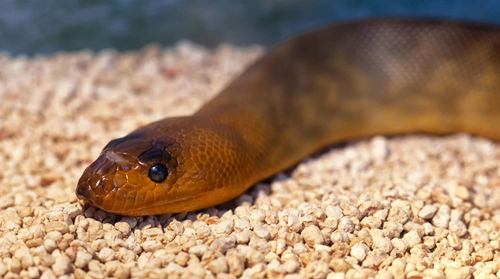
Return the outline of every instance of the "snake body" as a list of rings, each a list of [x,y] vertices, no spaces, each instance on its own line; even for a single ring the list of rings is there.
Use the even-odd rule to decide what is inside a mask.
[[[464,132],[500,141],[500,28],[476,24],[434,20],[410,19],[369,19],[325,27],[288,40],[274,47],[204,106],[191,116],[164,119],[139,128],[122,138],[112,140],[103,150],[100,156],[84,172],[77,186],[77,195],[92,205],[110,212],[126,215],[149,215],[197,210],[227,201],[241,194],[255,183],[291,166],[309,155],[335,143],[379,134],[390,135],[419,132],[438,134]]]

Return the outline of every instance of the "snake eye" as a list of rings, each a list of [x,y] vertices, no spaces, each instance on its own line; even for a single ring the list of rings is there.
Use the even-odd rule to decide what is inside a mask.
[[[158,163],[150,168],[149,171],[148,175],[151,180],[156,183],[160,183],[164,181],[168,175],[168,170],[166,166],[164,164]]]

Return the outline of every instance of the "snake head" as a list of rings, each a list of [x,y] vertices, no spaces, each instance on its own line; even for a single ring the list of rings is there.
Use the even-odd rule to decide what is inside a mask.
[[[91,205],[112,213],[135,216],[190,211],[210,206],[229,199],[234,195],[231,190],[227,191],[220,185],[230,185],[230,181],[223,179],[233,177],[237,163],[233,160],[238,158],[229,140],[225,139],[220,133],[207,128],[184,124],[183,121],[168,119],[141,128],[124,137],[113,140],[106,145],[97,159],[85,170],[78,183],[76,191],[77,196]]]

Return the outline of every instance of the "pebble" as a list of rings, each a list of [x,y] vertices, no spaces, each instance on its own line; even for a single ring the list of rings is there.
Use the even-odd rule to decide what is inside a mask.
[[[329,271],[328,264],[322,261],[313,261],[306,266],[305,270],[306,278],[316,279],[320,279],[325,278],[328,274]]]
[[[63,275],[72,271],[71,261],[68,257],[64,255],[60,255],[60,256],[55,257],[55,262],[52,267],[52,269],[55,275],[59,276]]]
[[[450,207],[447,205],[443,205],[439,207],[439,209],[436,214],[432,220],[432,224],[435,226],[443,228],[447,228],[450,220]]]
[[[360,243],[356,243],[358,244],[353,245],[351,249],[350,254],[359,261],[363,261],[365,259],[367,251],[371,250],[369,248],[369,247],[364,244]]]
[[[383,231],[378,229],[372,229],[368,232],[370,232],[371,237],[373,240],[373,244],[374,248],[379,250],[385,253],[389,253],[391,251],[393,247],[391,241],[388,237],[385,236]]]
[[[108,248],[103,248],[98,254],[98,258],[103,262],[112,261],[110,260],[114,259],[115,253],[112,249]]]
[[[338,228],[340,230],[351,233],[353,232],[355,228],[354,224],[350,218],[348,217],[342,217],[339,223]]]
[[[214,231],[218,234],[229,234],[232,232],[234,224],[233,220],[229,219],[225,219],[227,220],[222,220],[220,223],[215,226]]]
[[[79,268],[84,268],[92,258],[92,255],[86,252],[80,251],[78,251],[76,257],[75,262],[75,266]]]
[[[344,216],[343,212],[341,208],[337,206],[333,206],[329,205],[325,210],[325,214],[329,217],[333,218],[337,220],[339,220]]]
[[[254,233],[259,237],[265,239],[270,239],[271,235],[267,227],[267,226],[262,223],[256,223],[254,227]]]
[[[437,210],[435,206],[433,205],[425,205],[420,211],[418,215],[420,217],[427,220],[427,219],[431,219],[433,217]]]
[[[227,260],[223,257],[217,257],[209,262],[206,268],[214,274],[224,273],[228,272],[228,267]]]
[[[153,252],[159,249],[163,248],[164,245],[159,241],[157,240],[147,240],[142,244],[142,248],[147,252]]]
[[[196,257],[200,257],[207,251],[208,247],[206,245],[202,244],[194,246],[189,249],[189,253],[198,256]]]
[[[312,226],[309,226],[305,227],[301,233],[301,235],[305,242],[310,246],[312,246],[316,244],[322,244],[324,243],[324,239],[322,234],[319,228],[316,226],[310,225]]]
[[[126,222],[119,222],[115,223],[115,228],[121,233],[122,237],[126,237],[130,234],[131,230],[131,226]]]
[[[402,240],[405,241],[410,248],[415,246],[421,243],[421,238],[417,231],[410,231],[403,235],[403,236]]]

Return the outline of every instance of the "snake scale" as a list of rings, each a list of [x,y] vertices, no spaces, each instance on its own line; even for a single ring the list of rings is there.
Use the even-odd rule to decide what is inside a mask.
[[[191,116],[168,118],[140,127],[124,137],[113,140],[106,145],[99,157],[84,172],[78,183],[76,195],[91,205],[113,213],[136,216],[191,211],[215,205],[235,198],[257,182],[292,166],[309,155],[333,144],[380,134],[391,135],[420,132],[436,134],[463,132],[500,141],[500,28],[481,24],[425,19],[393,19],[368,19],[324,27],[290,39],[272,48],[216,96]]]

